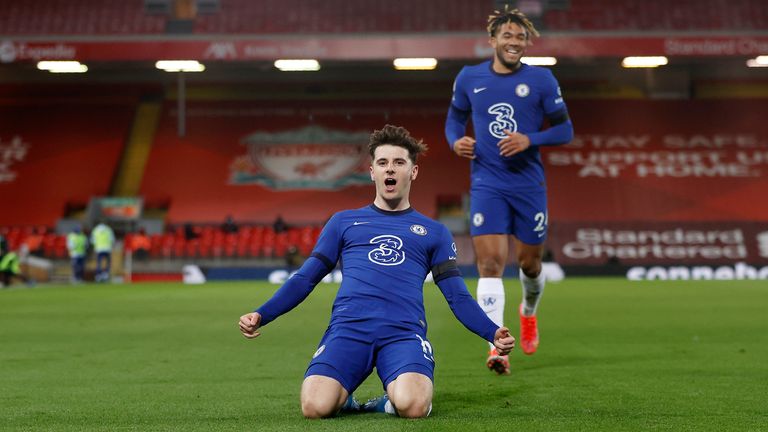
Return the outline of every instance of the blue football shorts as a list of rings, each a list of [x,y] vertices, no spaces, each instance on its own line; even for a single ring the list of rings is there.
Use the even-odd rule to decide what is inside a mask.
[[[470,236],[489,234],[511,234],[525,244],[536,245],[543,243],[546,239],[548,220],[546,190],[505,191],[504,190],[482,189],[472,189],[470,195]]]
[[[388,385],[400,375],[407,372],[414,372],[422,374],[433,380],[434,360],[431,346],[422,328],[412,328],[394,323],[372,325],[368,320],[352,324],[346,323],[331,325],[322,338],[305,374],[305,378],[312,375],[320,375],[337,379],[350,394],[372,373],[374,365],[385,391]]]

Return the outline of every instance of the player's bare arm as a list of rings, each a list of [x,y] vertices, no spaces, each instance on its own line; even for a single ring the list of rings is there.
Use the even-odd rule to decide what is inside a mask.
[[[240,317],[239,324],[239,328],[244,337],[251,339],[258,337],[261,333],[257,331],[260,326],[261,320],[261,316],[258,312],[253,312],[244,315]]]
[[[515,338],[510,333],[508,327],[501,327],[497,329],[494,338],[494,345],[498,351],[499,355],[505,355],[509,354],[515,345]]]
[[[505,130],[507,137],[504,138],[497,143],[501,155],[505,157],[509,157],[526,150],[530,147],[530,140],[528,136],[515,132],[510,132],[509,130]]]
[[[475,143],[476,142],[474,138],[467,136],[463,136],[465,137],[460,138],[454,142],[453,147],[454,152],[458,155],[465,158],[474,159],[475,157],[474,153]]]

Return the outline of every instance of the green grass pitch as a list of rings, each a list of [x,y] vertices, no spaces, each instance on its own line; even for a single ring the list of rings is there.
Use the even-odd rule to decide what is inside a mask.
[[[273,293],[277,286],[254,282],[210,283],[196,287],[171,284],[48,286],[0,290],[0,430],[17,431],[402,431],[666,430],[675,431],[768,430],[768,282],[759,281],[630,282],[613,278],[573,278],[547,287],[539,313],[541,344],[534,357],[513,351],[511,376],[496,376],[485,369],[485,343],[460,325],[433,283],[424,286],[430,333],[437,365],[433,415],[425,420],[408,420],[373,414],[345,416],[319,421],[304,420],[297,401],[303,372],[327,323],[336,285],[320,285],[301,306],[264,328],[262,336],[251,342],[241,337],[236,326],[239,316],[259,305]],[[507,281],[507,319],[514,333],[519,332],[514,307],[521,297],[518,281]],[[383,392],[375,373],[355,394],[363,400]],[[472,292],[477,281],[469,281]]]

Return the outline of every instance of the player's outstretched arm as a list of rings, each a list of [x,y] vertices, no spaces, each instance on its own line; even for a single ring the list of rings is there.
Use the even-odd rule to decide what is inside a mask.
[[[261,321],[261,315],[257,312],[251,312],[240,317],[239,324],[239,328],[244,337],[251,339],[258,337],[261,333],[257,331],[259,329]]]
[[[324,276],[328,274],[332,268],[327,258],[321,258],[317,255],[313,254],[304,263],[301,268],[282,285],[268,301],[254,311],[260,315],[259,326],[265,326],[280,316],[290,311],[303,301],[311,292]]]
[[[511,335],[507,327],[499,327],[496,331],[494,338],[493,344],[497,349],[500,355],[505,355],[509,354],[514,347],[516,342],[514,336]]]
[[[465,283],[460,276],[451,276],[444,278],[437,276],[435,280],[439,288],[448,302],[451,309],[458,320],[469,330],[488,341],[494,342],[498,333],[499,327],[489,319],[480,307],[475,299],[470,295]]]

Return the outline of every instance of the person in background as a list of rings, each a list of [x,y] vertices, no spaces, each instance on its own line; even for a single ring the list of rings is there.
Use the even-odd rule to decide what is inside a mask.
[[[93,229],[91,233],[91,240],[96,256],[96,271],[95,280],[98,282],[106,282],[110,280],[111,262],[111,256],[115,241],[114,231],[105,223],[101,220]]]
[[[227,215],[227,216],[224,223],[223,223],[221,228],[224,233],[229,234],[233,234],[238,232],[239,228],[238,226],[231,215]]]
[[[149,238],[146,234],[145,230],[142,226],[139,231],[132,236],[130,248],[136,259],[142,261],[147,259],[149,255],[149,251],[151,247],[151,242]]]
[[[71,261],[72,271],[72,280],[75,284],[84,281],[85,261],[88,245],[88,240],[80,226],[75,226],[67,237],[67,247]]]
[[[303,258],[299,250],[295,245],[291,244],[287,249],[285,254],[285,258],[287,269],[289,273],[299,268],[303,262]]]
[[[184,230],[184,234],[185,240],[189,241],[190,240],[195,239],[198,237],[198,233],[196,232],[195,228],[192,223],[188,222],[186,223],[185,223],[183,228]]]
[[[281,233],[286,231],[288,230],[288,226],[283,219],[281,215],[278,215],[273,223],[273,230],[275,234]]]
[[[26,238],[24,241],[24,244],[27,249],[28,253],[31,255],[40,257],[44,255],[43,244],[44,235],[46,234],[47,228],[42,226],[35,228]]]
[[[8,243],[4,237],[0,236],[0,286],[5,287],[9,286],[12,282],[14,278],[18,278],[30,285],[30,280],[21,273],[19,256],[11,250],[10,252]]]

